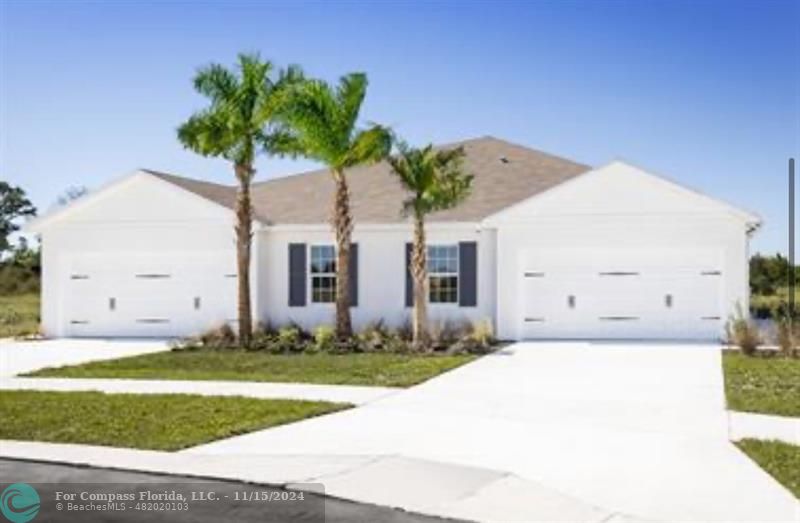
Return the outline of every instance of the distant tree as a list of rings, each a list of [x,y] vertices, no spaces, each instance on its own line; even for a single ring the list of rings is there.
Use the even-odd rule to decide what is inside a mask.
[[[254,162],[257,152],[274,153],[276,141],[283,135],[276,123],[276,111],[283,105],[285,89],[302,78],[302,72],[294,66],[277,72],[275,66],[270,61],[263,61],[256,55],[240,54],[235,71],[214,63],[199,70],[194,79],[195,90],[209,99],[210,105],[192,116],[178,128],[178,140],[187,148],[203,156],[223,158],[231,162],[238,185],[235,205],[238,284],[238,317],[239,337],[241,344],[248,347],[252,334],[252,321],[250,291],[250,261],[253,214],[250,193],[251,182],[255,174]]]
[[[431,144],[421,148],[413,148],[401,141],[397,141],[398,153],[388,158],[393,171],[410,194],[403,204],[403,212],[414,219],[414,235],[411,264],[411,272],[414,280],[413,291],[414,295],[413,340],[414,346],[419,349],[425,346],[429,340],[427,313],[428,292],[427,253],[425,227],[425,219],[428,214],[455,207],[467,197],[471,190],[472,176],[465,173],[463,169],[463,160],[465,153],[463,148],[435,150]]]
[[[88,189],[84,186],[69,186],[57,199],[56,206],[62,207],[88,194],[89,193]]]
[[[37,275],[41,273],[41,252],[39,248],[32,248],[29,243],[26,237],[20,237],[18,243],[12,250],[12,254],[8,261],[9,264],[15,265],[21,268],[30,270]]]
[[[36,216],[36,209],[26,196],[24,190],[19,187],[13,186],[4,181],[0,181],[0,255],[9,250],[10,246],[9,236],[20,229],[19,222],[21,218]]]
[[[329,170],[335,185],[333,208],[331,220],[336,242],[336,282],[335,297],[337,338],[344,339],[352,335],[349,288],[349,269],[350,251],[353,222],[346,171],[356,166],[375,163],[385,158],[391,148],[391,135],[388,128],[374,124],[365,129],[359,129],[358,120],[368,83],[366,75],[362,73],[352,73],[342,77],[335,87],[321,80],[305,80],[290,90],[291,96],[284,108],[283,119],[288,126],[288,133],[278,142],[277,151],[294,156],[300,156],[323,163]]]
[[[774,295],[779,288],[787,286],[790,272],[790,264],[787,258],[778,253],[773,256],[766,256],[759,254],[753,255],[750,260],[750,286],[752,294],[765,295]]]

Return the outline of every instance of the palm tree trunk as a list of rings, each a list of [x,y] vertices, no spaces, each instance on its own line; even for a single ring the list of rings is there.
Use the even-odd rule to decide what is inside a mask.
[[[413,346],[418,350],[425,348],[429,341],[427,310],[428,288],[426,242],[424,226],[424,216],[418,212],[415,217],[414,239],[412,257],[412,273],[414,282],[413,340]]]
[[[236,177],[239,182],[235,211],[237,219],[237,223],[235,227],[237,247],[238,297],[238,327],[240,343],[245,347],[249,347],[251,339],[252,325],[250,290],[250,271],[252,212],[250,193],[250,186],[253,170],[250,165],[242,164],[235,164]]]
[[[343,340],[352,337],[352,327],[350,311],[349,274],[350,251],[353,223],[350,209],[349,192],[344,172],[334,169],[333,174],[336,186],[335,193],[333,224],[337,244],[336,283],[336,334],[338,339]]]

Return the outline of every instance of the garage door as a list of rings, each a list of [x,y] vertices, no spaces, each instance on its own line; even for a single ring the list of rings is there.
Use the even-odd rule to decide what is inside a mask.
[[[144,337],[180,336],[197,333],[224,322],[236,322],[236,276],[234,254],[227,251],[188,254],[183,253],[135,254],[81,254],[68,259],[61,303],[61,318],[65,323],[63,331],[69,336],[121,336]]]
[[[521,319],[523,336],[527,338],[580,338],[637,339],[658,338],[713,339],[719,337],[724,321],[721,317],[723,271],[720,265],[721,257],[718,252],[705,250],[679,250],[625,249],[605,250],[557,249],[523,254],[521,296],[523,315]]]

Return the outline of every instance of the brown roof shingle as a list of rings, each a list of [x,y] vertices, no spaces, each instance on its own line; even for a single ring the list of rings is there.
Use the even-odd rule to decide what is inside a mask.
[[[588,166],[491,137],[484,137],[443,146],[448,147],[463,146],[466,153],[464,170],[474,175],[473,188],[469,197],[457,207],[430,215],[429,222],[477,222],[503,209],[590,170]],[[320,224],[328,221],[332,204],[334,184],[328,171],[323,169],[252,184],[252,196],[256,217],[266,224]],[[406,222],[401,212],[403,200],[408,196],[386,162],[350,169],[347,173],[351,196],[352,211],[356,223],[385,224]],[[150,171],[148,172],[192,192],[230,208],[234,206],[236,190],[232,187]]]

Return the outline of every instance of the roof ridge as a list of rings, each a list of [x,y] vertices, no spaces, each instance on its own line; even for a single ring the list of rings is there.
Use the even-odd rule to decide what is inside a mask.
[[[237,188],[233,185],[228,185],[210,181],[203,179],[177,175],[172,173],[168,173],[147,168],[140,168],[137,170],[162,178],[170,179],[176,181],[180,181],[192,183],[201,183],[221,188],[232,189]]]

